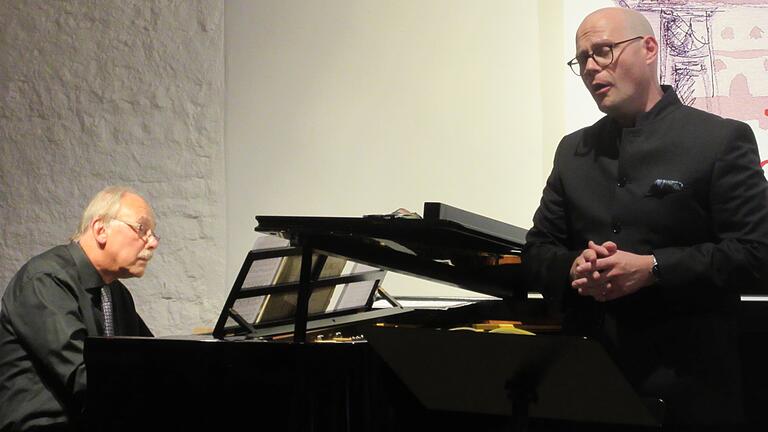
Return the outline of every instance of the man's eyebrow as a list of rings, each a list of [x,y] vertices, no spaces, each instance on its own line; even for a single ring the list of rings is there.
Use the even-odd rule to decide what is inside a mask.
[[[576,58],[579,59],[586,57],[588,57],[590,52],[592,52],[591,46],[590,48],[588,48],[582,49],[577,51],[575,55]]]
[[[578,56],[578,55],[587,53],[590,51],[591,47],[584,47],[586,48],[578,49],[577,48],[575,55]]]
[[[148,227],[151,225],[152,225],[152,221],[149,217],[145,216],[141,216],[137,218],[137,222]]]

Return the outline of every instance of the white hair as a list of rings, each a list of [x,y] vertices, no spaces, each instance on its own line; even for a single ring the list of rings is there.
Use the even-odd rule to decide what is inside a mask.
[[[121,200],[127,193],[138,195],[136,191],[129,187],[119,186],[109,186],[97,193],[87,206],[83,213],[78,230],[70,239],[76,242],[87,232],[92,221],[97,218],[101,218],[106,224],[116,217],[121,207]]]

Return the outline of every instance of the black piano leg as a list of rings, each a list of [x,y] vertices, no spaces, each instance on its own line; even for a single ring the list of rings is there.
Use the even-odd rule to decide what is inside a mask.
[[[512,404],[512,409],[509,428],[511,432],[527,432],[529,428],[529,408],[531,403],[535,402],[537,398],[535,388],[537,387],[524,375],[508,380],[505,387]]]

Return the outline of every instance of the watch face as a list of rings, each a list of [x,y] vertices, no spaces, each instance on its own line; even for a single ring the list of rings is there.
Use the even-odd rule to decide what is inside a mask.
[[[659,266],[655,256],[653,256],[653,263],[651,271],[652,274],[658,282],[659,279]]]

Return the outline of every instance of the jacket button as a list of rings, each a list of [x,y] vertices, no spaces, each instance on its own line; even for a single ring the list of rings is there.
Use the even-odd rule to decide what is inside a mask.
[[[619,222],[617,222],[613,224],[612,228],[612,232],[615,234],[619,234],[621,231],[622,230],[621,225]]]
[[[627,180],[625,177],[623,177],[618,180],[617,185],[620,188],[622,188],[626,186]]]

